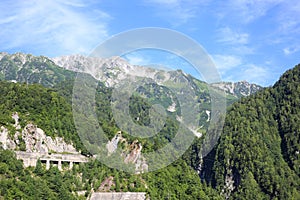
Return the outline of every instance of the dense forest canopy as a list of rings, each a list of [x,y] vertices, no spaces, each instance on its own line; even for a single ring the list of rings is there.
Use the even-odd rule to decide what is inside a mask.
[[[243,98],[231,106],[227,114],[222,136],[216,150],[213,174],[214,178],[213,184],[225,193],[233,193],[230,198],[235,199],[300,199],[299,157],[300,137],[300,65],[297,65],[294,69],[287,71],[273,87],[265,89],[248,98]],[[228,186],[231,179],[233,180],[231,184],[232,188]]]

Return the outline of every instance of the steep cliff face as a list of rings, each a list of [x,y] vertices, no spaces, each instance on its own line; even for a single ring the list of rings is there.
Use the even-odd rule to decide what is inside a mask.
[[[72,144],[68,144],[60,137],[51,138],[50,136],[46,136],[43,130],[37,127],[36,125],[32,124],[27,124],[25,128],[23,129],[22,134],[22,138],[25,142],[27,152],[36,152],[47,153],[51,152],[62,153],[78,153]]]
[[[146,160],[142,154],[142,144],[137,140],[133,141],[132,143],[128,144],[128,142],[124,137],[123,139],[122,135],[120,130],[106,145],[107,150],[109,156],[117,151],[118,148],[120,148],[121,156],[124,162],[124,164],[128,164],[130,163],[135,165],[135,173],[139,174],[140,173],[147,172],[148,170],[148,165],[146,161]],[[123,147],[122,149],[120,144],[121,143],[123,143]]]
[[[34,152],[45,153],[45,154],[53,152],[60,153],[67,153],[78,154],[78,153],[72,144],[67,144],[62,137],[58,137],[52,138],[49,136],[47,136],[43,130],[32,123],[27,124],[25,127],[21,127],[18,121],[19,118],[18,113],[14,112],[12,117],[15,121],[14,126],[16,129],[15,133],[11,133],[8,129],[1,125],[0,132],[0,142],[5,150],[6,149],[16,150],[20,150],[28,152]]]
[[[0,129],[0,145],[2,145],[3,149],[14,149],[16,148],[16,144],[13,140],[8,137],[9,132],[8,129],[3,126],[1,126]]]
[[[127,165],[127,163],[131,163],[135,164],[135,171],[137,174],[140,173],[147,172],[148,170],[148,165],[145,158],[143,157],[142,152],[142,147],[141,142],[140,144],[138,140],[134,140],[129,146],[127,154],[125,152],[124,157],[125,157],[124,161]]]

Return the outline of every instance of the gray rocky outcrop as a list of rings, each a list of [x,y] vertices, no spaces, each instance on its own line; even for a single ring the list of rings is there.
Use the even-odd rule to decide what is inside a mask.
[[[13,125],[16,129],[15,133],[9,133],[9,131],[6,127],[2,126],[0,128],[0,143],[4,149],[19,150],[21,143],[24,142],[25,144],[25,149],[22,149],[28,152],[33,152],[44,153],[46,154],[50,152],[61,153],[65,153],[65,152],[74,154],[78,154],[78,153],[72,144],[66,143],[63,138],[59,137],[51,137],[46,135],[44,131],[36,125],[32,123],[28,123],[24,128],[21,128],[19,121],[19,116],[17,112],[12,114],[12,118],[16,121]]]
[[[26,151],[29,152],[39,152],[43,153],[54,152],[61,153],[65,152],[72,153],[78,153],[74,147],[73,148],[72,144],[68,144],[60,137],[51,138],[50,136],[46,136],[46,135],[43,130],[37,127],[36,125],[32,124],[27,124],[25,128],[23,129],[22,134],[22,139],[24,140],[26,147]]]
[[[13,140],[9,138],[9,133],[8,129],[3,126],[1,126],[0,129],[0,142],[3,149],[14,149],[16,148],[16,144]]]
[[[135,173],[140,173],[147,172],[148,170],[148,165],[146,161],[146,160],[142,154],[142,144],[137,140],[133,141],[130,145],[128,144],[126,139],[122,137],[122,135],[120,131],[106,144],[106,147],[108,152],[108,156],[109,156],[117,150],[119,141],[120,142],[125,143],[124,148],[122,151],[121,155],[124,159],[124,163],[127,164],[131,163],[135,165]]]

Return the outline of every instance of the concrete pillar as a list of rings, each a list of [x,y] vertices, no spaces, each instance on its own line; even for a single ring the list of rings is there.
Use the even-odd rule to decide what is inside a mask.
[[[23,163],[25,168],[28,167],[29,167],[30,159],[31,158],[25,158],[27,159],[24,158],[20,158],[23,159]]]
[[[62,168],[62,161],[60,159],[58,162],[58,168],[61,172]]]
[[[31,158],[30,161],[29,166],[31,166],[36,167],[37,161],[37,159],[33,158]]]
[[[70,161],[69,167],[70,171],[73,167],[73,163],[74,162]]]
[[[49,170],[50,168],[50,160],[46,160],[46,170]]]

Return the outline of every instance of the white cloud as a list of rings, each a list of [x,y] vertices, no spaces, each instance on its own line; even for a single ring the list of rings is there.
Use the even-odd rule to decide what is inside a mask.
[[[230,55],[222,55],[216,54],[218,55],[212,55],[213,60],[215,64],[218,69],[219,70],[220,70],[222,74],[226,71],[234,68],[242,64],[242,59],[236,56]]]
[[[217,9],[217,14],[219,17],[224,18],[228,17],[232,19],[237,22],[244,23],[249,23],[254,21],[258,19],[267,14],[268,11],[277,5],[282,2],[285,2],[282,0],[250,0],[252,1],[246,0],[227,0],[229,1],[224,1],[220,4],[221,9]]]
[[[300,32],[300,17],[299,13],[300,7],[300,2],[298,1],[287,1],[281,5],[281,9],[285,12],[279,12],[277,18],[279,25],[279,31],[284,34],[288,34],[289,35],[295,33],[299,34]]]
[[[300,49],[300,17],[299,13],[300,7],[300,2],[295,0],[290,1],[285,1],[280,4],[274,12],[272,17],[275,25],[269,37],[269,44],[274,45],[281,46],[278,48],[282,48],[282,52],[286,55],[290,55],[298,53]]]
[[[176,26],[181,25],[187,22],[191,19],[196,17],[199,13],[199,7],[204,6],[205,6],[211,1],[209,0],[196,0],[198,1],[190,0],[145,0],[144,2],[148,5],[155,7],[157,11],[157,15],[165,19],[170,22],[173,26]]]
[[[254,54],[255,52],[255,48],[251,47],[248,46],[250,45],[238,45],[233,47],[232,48],[232,49],[235,54],[244,55]]]
[[[241,33],[234,31],[231,28],[227,27],[223,27],[225,28],[221,28],[217,31],[219,35],[219,37],[217,41],[222,43],[231,44],[240,44],[244,45],[248,43],[249,39],[249,34],[245,33]]]
[[[291,52],[289,48],[284,48],[283,51],[285,55],[289,55]]]
[[[253,54],[255,53],[255,49],[251,46],[250,35],[247,33],[234,30],[229,27],[224,27],[216,30],[216,42],[217,42],[223,45],[226,49],[227,54],[233,54],[242,56],[246,55]]]
[[[33,52],[37,49],[43,49],[42,54],[54,56],[62,54],[77,53],[81,53],[86,54],[90,52],[92,48],[108,36],[106,23],[111,17],[107,14],[99,10],[94,10],[89,7],[88,3],[80,0],[68,1],[59,0],[47,1],[11,1],[5,0],[0,3],[1,14],[0,12],[0,23],[1,27],[0,38],[0,44],[3,49],[29,49]]]
[[[267,66],[262,66],[254,64],[247,62],[240,57],[231,55],[222,55],[216,54],[218,55],[212,55],[212,57],[216,66],[220,73],[224,81],[231,81],[235,82],[237,81],[246,80],[251,83],[255,83],[260,85],[265,86],[270,82],[269,78],[272,77],[270,72],[269,69],[270,68],[268,64],[265,65]]]
[[[272,73],[270,72],[268,67],[265,67],[249,63],[250,64],[246,64],[239,66],[239,69],[228,71],[223,75],[223,80],[226,81],[236,82],[238,81],[245,80],[248,82],[257,84],[263,86],[269,86],[269,83],[274,81],[274,77],[272,77]]]
[[[161,4],[172,5],[176,4],[176,5],[180,3],[180,0],[151,0],[151,2]]]
[[[271,74],[268,69],[267,67],[264,67],[253,64],[248,64],[243,67],[241,74],[241,80],[246,80],[250,82],[259,84],[264,86],[265,85],[268,83],[268,79],[272,76],[269,75]]]
[[[136,54],[137,53],[130,53],[132,54],[128,54],[123,57],[129,62],[129,63],[133,65],[137,65],[142,66],[147,65],[151,62],[150,61],[149,59],[144,57],[144,56]]]
[[[286,47],[288,48],[284,48],[283,51],[285,55],[288,55],[293,54],[299,51],[300,49],[300,47]]]

